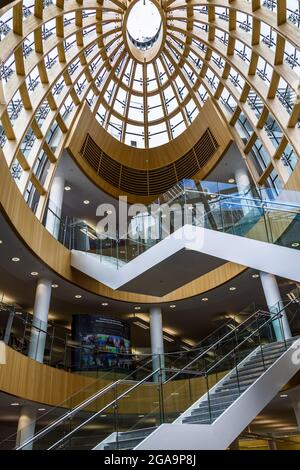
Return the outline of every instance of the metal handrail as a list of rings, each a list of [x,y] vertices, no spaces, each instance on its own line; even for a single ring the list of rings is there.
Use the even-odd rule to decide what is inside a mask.
[[[48,426],[43,429],[26,441],[16,448],[16,450],[20,450],[24,447],[30,444],[57,427],[60,423],[67,419],[69,419],[75,414],[100,397],[105,393],[111,389],[119,384],[126,382],[131,376],[140,370],[141,370],[147,365],[153,362],[153,356],[150,357],[152,358],[139,368],[135,370],[125,378],[117,380],[118,381],[113,382],[88,398],[71,410],[66,413]],[[84,388],[77,393],[80,393],[86,389]],[[78,394],[76,393],[74,396]]]
[[[246,323],[254,317],[259,315],[268,316],[270,315],[270,312],[266,312],[262,310],[259,310],[253,314],[232,330],[226,334],[207,349],[187,364],[181,369],[172,377],[168,379],[165,383],[169,382],[171,380],[196,362],[209,352],[212,349],[216,347],[216,345],[223,341],[228,337],[234,333],[239,329]],[[246,340],[248,339],[247,337]]]
[[[294,300],[283,306],[280,310],[270,317],[270,312],[267,312],[263,310],[256,312],[230,332],[225,335],[203,352],[179,370],[175,369],[175,374],[171,377],[163,382],[165,384],[172,380],[187,369],[217,345],[233,334],[252,318],[258,315],[268,316],[269,318],[238,345],[236,346],[219,361],[215,364],[210,369],[206,370],[206,374],[214,368],[243,344],[257,332],[267,324],[272,322],[278,318],[282,317],[281,313],[285,307],[294,302]],[[92,402],[110,390],[125,382],[124,379],[115,382],[90,397],[65,415],[37,434],[16,448],[16,450],[20,450],[32,442],[43,436],[56,427],[62,422],[71,417]],[[174,369],[166,369],[160,367],[135,384],[100,410],[95,413],[65,436],[48,448],[48,450],[54,449],[58,445],[74,434],[78,430],[115,404],[129,393],[147,381],[152,377],[159,373],[161,374],[164,371],[169,371],[174,372]]]
[[[80,429],[91,421],[96,417],[104,412],[112,406],[114,405],[121,399],[127,395],[132,391],[147,381],[153,376],[157,374],[163,370],[164,369],[158,368],[150,374],[140,381],[124,392],[108,404],[106,405],[100,410],[95,413],[82,423],[75,428],[69,433],[58,441],[57,441],[51,446],[46,450],[51,450],[53,449],[62,442],[73,435],[76,431]],[[117,386],[119,381],[118,381],[113,384],[113,385]]]
[[[73,435],[80,429],[111,407],[116,405],[118,401],[127,395],[132,391],[147,381],[152,377],[159,373],[161,374],[167,371],[174,372],[174,369],[162,368],[158,368],[146,377],[121,394],[120,396],[116,398],[108,404],[95,413],[82,423],[75,428],[65,436],[48,448],[47,450],[51,450],[57,447],[61,443],[68,439]],[[257,332],[267,324],[274,321],[274,319],[281,318],[282,316],[281,312],[284,310],[284,306],[280,311],[270,317],[270,312],[266,312],[262,311],[263,315],[269,316],[268,320],[261,325],[255,330],[246,338],[238,345],[236,346],[227,354],[211,368],[205,371],[206,375],[215,367],[225,359],[229,355],[243,344]],[[181,373],[187,369],[191,365],[195,362],[195,359],[187,365],[179,370],[176,370],[176,373],[169,379],[163,382],[165,384],[172,380]],[[192,371],[196,375],[203,374],[203,371]],[[236,332],[242,324],[232,330],[231,334]],[[201,355],[201,356],[205,354],[215,346],[213,344],[208,350]],[[222,342],[227,335],[214,344]],[[256,315],[261,312],[257,312],[250,317],[252,317]]]
[[[69,419],[75,414],[92,402],[100,397],[105,393],[114,387],[121,383],[125,383],[126,379],[121,379],[100,390],[77,406],[73,409],[69,411],[52,423],[47,427],[43,429],[26,441],[16,448],[16,450],[20,450],[29,444],[34,442],[45,435],[53,429],[60,425],[59,424],[67,419]],[[180,374],[187,367],[192,364],[204,355],[208,351],[221,341],[223,341],[226,337],[231,335],[235,330],[235,329],[226,334],[211,346],[210,346],[204,351],[203,351],[198,355],[193,360],[189,362],[187,366],[178,370],[175,369],[176,373],[172,378],[173,378]],[[240,328],[248,321],[254,316],[258,314],[258,312],[256,312],[247,319],[235,328]],[[152,362],[153,360],[153,355],[152,357],[144,366]],[[129,377],[135,373],[140,369],[137,369],[128,376]],[[137,386],[145,380],[143,379],[136,384]],[[151,376],[155,375],[152,372],[150,375]],[[167,383],[170,379],[164,382]]]

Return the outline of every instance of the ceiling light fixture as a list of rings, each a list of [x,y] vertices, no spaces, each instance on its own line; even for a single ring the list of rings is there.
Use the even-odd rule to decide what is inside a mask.
[[[174,342],[175,340],[174,339],[169,337],[165,335],[163,335],[163,339],[164,339],[168,342]]]
[[[31,271],[31,276],[37,276],[40,274],[37,272],[33,271],[32,273]]]
[[[255,273],[257,274],[253,274],[252,277],[252,278],[256,279],[259,278],[259,274]]]
[[[173,309],[176,308],[176,304],[171,304],[170,307],[171,308]]]
[[[82,297],[82,295],[78,294],[76,295],[75,296],[76,299],[81,299]]]
[[[143,329],[148,330],[149,328],[150,327],[146,325],[139,321],[137,321],[132,323],[135,323],[133,324]]]
[[[90,201],[89,200],[85,200],[84,199],[83,204],[86,205],[90,204]]]
[[[2,242],[4,241],[0,240],[0,244],[4,243]]]
[[[53,285],[52,283],[52,288],[55,289],[59,287],[59,285],[54,283]]]
[[[112,214],[112,210],[107,210],[106,213],[107,215],[111,215]]]
[[[136,306],[135,305],[134,310],[141,310],[141,307],[140,306]]]
[[[14,262],[19,262],[20,260],[21,259],[17,257],[13,257],[12,260]]]
[[[20,406],[20,404],[16,402],[14,402],[9,405],[13,406]]]
[[[228,289],[231,291],[235,291],[236,289],[236,287],[233,287],[233,286]]]
[[[103,306],[107,306],[110,305],[106,302],[102,302],[101,305]]]
[[[65,188],[65,191],[70,191],[71,189],[71,187],[69,186],[65,186],[64,190]]]
[[[46,411],[46,409],[44,408],[38,408],[38,411],[41,412]]]
[[[235,183],[235,179],[233,178],[229,178],[228,181],[228,183],[232,184]]]
[[[206,297],[202,298],[201,300],[204,302],[208,301],[208,298]]]
[[[288,398],[288,395],[286,394],[282,394],[281,393],[280,398]]]
[[[299,243],[297,242],[295,242],[290,245],[294,248],[299,247]]]

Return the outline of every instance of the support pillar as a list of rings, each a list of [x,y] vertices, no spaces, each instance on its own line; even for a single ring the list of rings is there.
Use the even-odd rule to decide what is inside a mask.
[[[60,176],[55,176],[51,188],[49,197],[48,210],[46,222],[46,229],[52,234],[54,238],[58,239],[60,230],[60,223],[63,200],[64,193],[65,181],[64,177]]]
[[[9,343],[10,338],[12,329],[13,322],[15,314],[15,310],[13,309],[11,309],[9,313],[9,316],[7,320],[4,337],[4,343],[8,345]]]
[[[33,315],[33,323],[32,325],[29,352],[28,356],[37,361],[43,363],[46,340],[48,319],[49,309],[51,297],[52,283],[50,280],[41,278],[37,282],[36,292]]]
[[[159,368],[164,368],[165,364],[164,357],[163,330],[162,325],[162,311],[160,307],[150,307],[150,325],[151,347],[151,351],[153,358],[153,362],[152,364],[153,370],[157,370]]]
[[[281,341],[292,337],[291,331],[289,325],[287,316],[285,311],[280,309],[284,308],[280,292],[278,286],[276,278],[273,274],[268,273],[264,272],[260,272],[260,277],[267,305],[270,312],[274,314],[281,310],[281,319],[273,320],[273,327],[275,332],[276,340]]]
[[[24,405],[21,409],[18,424],[16,442],[16,447],[21,445],[29,439],[34,436],[36,421],[36,409],[31,405]],[[30,443],[23,448],[23,450],[32,450],[33,444],[34,443]]]
[[[245,196],[247,199],[247,197],[251,198],[252,197],[252,193],[250,189],[251,187],[251,183],[246,168],[240,168],[236,170],[235,171],[235,179],[238,192],[241,197]],[[241,201],[243,214],[247,215],[251,209],[251,205],[250,201],[244,200]]]

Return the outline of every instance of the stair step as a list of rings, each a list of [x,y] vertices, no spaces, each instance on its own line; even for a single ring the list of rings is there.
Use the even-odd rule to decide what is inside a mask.
[[[119,441],[124,440],[136,438],[144,438],[146,437],[153,432],[156,428],[157,427],[148,427],[150,428],[145,428],[128,431],[120,432],[118,436]]]
[[[108,442],[104,444],[104,450],[131,450],[152,433],[157,427],[150,427],[146,428],[129,431],[121,432],[118,435],[118,442],[116,441]]]
[[[105,444],[104,446],[104,450],[108,451],[111,450],[131,450],[139,444],[143,439],[144,438],[139,438],[141,439],[135,439],[120,441],[116,442],[116,441],[109,443]]]
[[[191,411],[192,415],[196,410],[200,409],[203,410],[209,410],[209,409],[213,411],[216,410],[223,408],[224,406],[229,407],[235,400],[236,399],[225,401],[223,400],[214,404],[210,402],[206,401],[201,403],[200,404],[199,406]]]
[[[233,402],[232,402],[227,405],[216,407],[203,407],[192,410],[190,416],[198,415],[202,413],[217,413],[222,412],[230,406]]]

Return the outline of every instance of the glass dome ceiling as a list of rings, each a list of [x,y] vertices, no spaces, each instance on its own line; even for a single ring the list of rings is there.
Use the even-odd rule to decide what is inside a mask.
[[[129,4],[130,12],[118,10],[112,2],[104,0],[105,9],[102,14],[103,42],[103,53],[91,66],[97,68],[102,60],[103,67],[96,81],[97,87],[101,90],[99,98],[92,93],[89,97],[89,102],[99,122],[114,138],[129,145],[141,148],[154,147],[164,144],[180,135],[195,118],[205,96],[205,90],[197,79],[196,71],[199,66],[196,55],[192,54],[195,66],[195,71],[188,64],[185,56],[187,36],[179,30],[188,30],[187,8],[178,11],[179,20],[173,21],[173,11],[165,12],[155,0],[135,0]],[[200,50],[205,50],[202,44]]]

